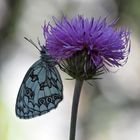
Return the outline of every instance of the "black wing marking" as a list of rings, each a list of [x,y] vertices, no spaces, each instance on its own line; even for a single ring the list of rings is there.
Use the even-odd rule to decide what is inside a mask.
[[[33,64],[26,74],[22,83],[17,97],[16,106],[16,115],[21,118],[27,119],[42,115],[48,112],[54,108],[56,108],[59,102],[62,101],[63,97],[63,86],[60,75],[55,67],[51,67],[47,65],[46,64],[46,63],[41,60],[39,60]]]

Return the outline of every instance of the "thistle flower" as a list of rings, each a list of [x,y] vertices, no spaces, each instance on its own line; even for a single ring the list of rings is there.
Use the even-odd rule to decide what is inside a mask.
[[[95,20],[94,18],[90,19],[90,20],[82,16],[78,16],[69,20],[65,16],[60,20],[53,18],[56,25],[52,26],[50,23],[44,26],[44,36],[46,40],[45,46],[48,52],[52,57],[58,61],[61,69],[62,70],[71,76],[76,79],[74,92],[73,99],[71,116],[70,135],[70,140],[75,140],[77,113],[80,95],[82,87],[84,80],[93,79],[99,78],[97,76],[102,74],[107,71],[110,71],[110,68],[123,66],[127,61],[128,55],[130,51],[130,33],[124,28],[115,28],[116,20],[115,20],[110,23],[108,23],[106,18],[102,19]]]
[[[60,21],[53,17],[55,24],[53,27],[50,23],[44,26],[44,35],[46,42],[45,46],[47,47],[49,54],[60,62],[61,69],[67,73],[74,78],[83,80],[92,79],[106,71],[110,71],[110,67],[116,67],[123,66],[127,61],[128,55],[130,51],[130,44],[129,46],[130,38],[130,33],[124,28],[115,28],[116,21],[108,23],[106,18],[102,19],[95,20],[94,18],[90,19],[90,20],[82,16],[78,16],[74,18],[69,20],[68,21],[67,17],[63,17]]]

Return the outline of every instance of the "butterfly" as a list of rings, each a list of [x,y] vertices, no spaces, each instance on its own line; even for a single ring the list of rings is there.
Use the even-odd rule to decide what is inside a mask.
[[[27,119],[34,118],[34,117],[42,115],[57,107],[58,103],[63,100],[63,86],[61,78],[59,73],[55,66],[57,64],[55,60],[49,55],[46,53],[46,49],[45,47],[40,45],[41,49],[41,50],[35,45],[33,41],[26,38],[25,39],[31,43],[39,50],[41,54],[41,58],[32,65],[27,72],[20,87],[16,101],[15,110],[17,116],[22,119]]]

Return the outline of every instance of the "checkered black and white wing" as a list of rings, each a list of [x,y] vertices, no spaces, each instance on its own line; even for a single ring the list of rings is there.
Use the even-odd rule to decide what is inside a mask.
[[[63,86],[61,78],[59,73],[56,67],[50,66],[46,64],[47,63],[41,60],[43,59],[40,59],[32,65],[26,74],[24,78],[20,88],[18,94],[16,102],[16,108],[15,106],[16,115],[20,118],[27,119],[42,115],[57,107],[58,103],[63,100]]]

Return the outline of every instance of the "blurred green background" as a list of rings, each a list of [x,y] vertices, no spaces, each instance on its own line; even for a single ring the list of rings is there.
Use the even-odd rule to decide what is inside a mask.
[[[39,52],[23,38],[25,36],[32,39],[36,42],[38,37],[43,45],[44,41],[42,30],[42,26],[45,20],[47,22],[52,21],[52,16],[55,16],[60,19],[63,14],[72,17],[78,14],[81,14],[87,17],[95,17],[95,18],[108,16],[111,19],[120,17],[119,18],[118,26],[127,26],[131,32],[131,52],[127,64],[121,69],[114,73],[104,75],[102,80],[92,82],[93,86],[90,86],[86,81],[83,87],[78,116],[78,120],[76,140],[139,140],[140,138],[140,80],[140,44],[140,0],[63,0],[42,0],[38,1],[34,0],[0,0],[0,140],[64,140],[68,140],[71,106],[74,85],[74,81],[65,80],[69,77],[60,71],[64,85],[64,99],[57,109],[45,115],[29,120],[21,120],[15,116],[15,106],[16,98],[20,85],[25,74],[28,69],[33,63],[39,59]]]

